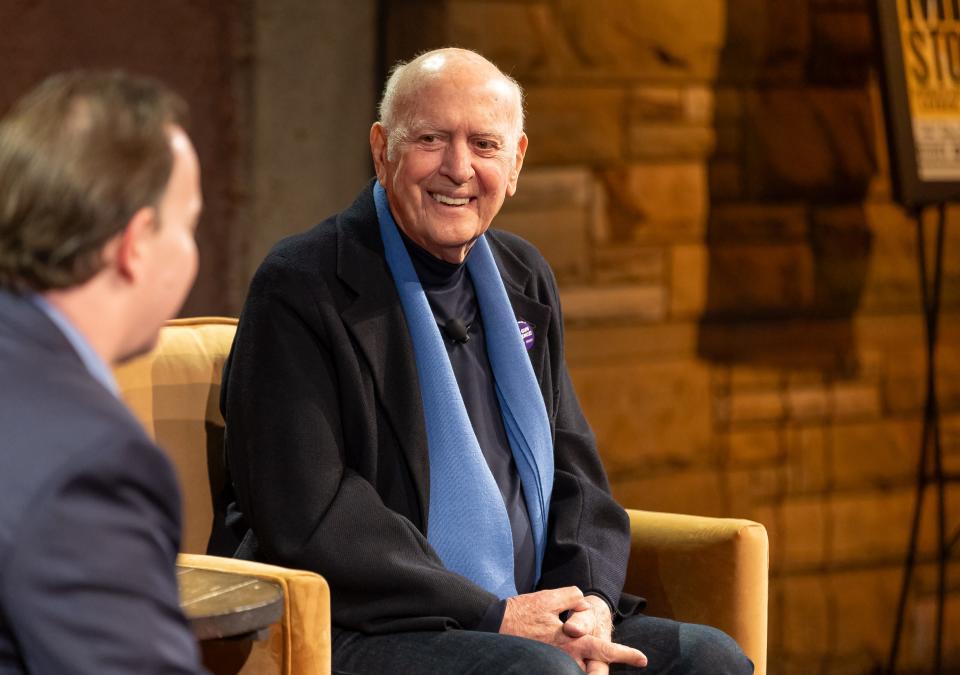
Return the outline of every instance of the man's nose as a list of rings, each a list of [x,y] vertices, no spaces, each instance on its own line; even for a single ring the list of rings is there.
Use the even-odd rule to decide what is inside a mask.
[[[474,170],[472,164],[473,157],[467,142],[463,140],[454,140],[445,148],[441,172],[457,184],[465,184],[474,176]]]

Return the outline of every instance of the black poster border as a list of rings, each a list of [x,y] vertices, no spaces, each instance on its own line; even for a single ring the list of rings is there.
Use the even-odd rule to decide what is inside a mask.
[[[880,80],[886,118],[886,136],[892,159],[890,170],[894,199],[909,208],[955,200],[960,197],[960,181],[925,181],[919,176],[908,96],[901,34],[897,13],[897,3],[901,0],[877,0],[874,4],[874,19],[880,54]]]

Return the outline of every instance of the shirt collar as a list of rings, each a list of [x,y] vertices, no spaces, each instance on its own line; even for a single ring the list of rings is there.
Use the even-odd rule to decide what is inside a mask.
[[[466,270],[466,259],[460,263],[451,263],[436,257],[409,238],[398,225],[397,230],[403,241],[422,285],[432,287],[448,286],[461,280]]]
[[[111,369],[98,355],[88,341],[77,329],[66,316],[39,294],[31,294],[27,298],[54,323],[71,345],[92,377],[98,381],[115,396],[119,398],[119,389]]]

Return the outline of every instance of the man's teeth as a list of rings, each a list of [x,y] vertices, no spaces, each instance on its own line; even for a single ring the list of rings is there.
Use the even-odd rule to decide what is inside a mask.
[[[432,198],[437,202],[448,205],[459,206],[465,205],[469,203],[469,198],[456,198],[448,197],[444,195],[436,193],[431,193]]]

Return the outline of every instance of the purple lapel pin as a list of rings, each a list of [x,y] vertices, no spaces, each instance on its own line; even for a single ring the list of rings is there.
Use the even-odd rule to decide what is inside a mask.
[[[529,351],[534,346],[535,340],[535,334],[532,325],[525,321],[519,319],[518,326],[526,348]]]

